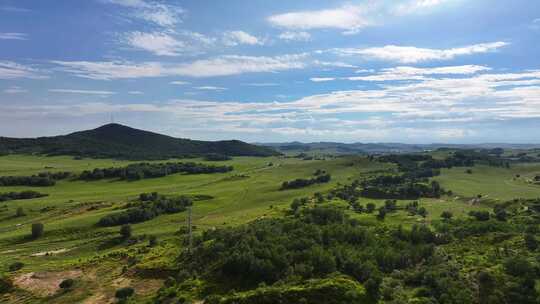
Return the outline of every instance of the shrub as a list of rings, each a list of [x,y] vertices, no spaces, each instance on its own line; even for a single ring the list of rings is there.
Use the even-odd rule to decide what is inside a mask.
[[[123,239],[127,239],[131,237],[132,235],[132,229],[130,225],[126,224],[124,225],[122,225],[119,232]]]
[[[441,218],[445,220],[450,220],[453,216],[453,214],[449,211],[445,211],[441,213]]]
[[[7,278],[0,277],[0,294],[3,294],[9,292],[13,287],[13,285],[11,281]]]
[[[125,287],[117,290],[115,294],[115,297],[121,300],[127,299],[127,298],[131,297],[134,293],[134,289],[130,287]]]
[[[157,241],[157,237],[155,235],[151,235],[149,238],[149,246],[152,247],[156,246],[158,242]]]
[[[15,262],[9,265],[9,271],[12,272],[17,271],[23,268],[24,267],[24,263],[18,261],[16,262]]]
[[[33,238],[35,239],[41,237],[44,233],[44,225],[41,223],[33,223],[31,227],[31,233]]]
[[[59,284],[59,287],[65,290],[70,289],[74,286],[75,282],[73,279],[69,278],[64,280]]]
[[[16,211],[16,212],[15,216],[17,217],[21,217],[26,216],[26,213],[25,213],[23,208],[22,207],[18,207]]]

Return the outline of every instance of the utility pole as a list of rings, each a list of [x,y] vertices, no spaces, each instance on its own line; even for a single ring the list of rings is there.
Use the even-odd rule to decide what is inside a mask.
[[[188,224],[188,253],[191,253],[192,247],[192,206],[189,206],[188,209],[187,226]]]

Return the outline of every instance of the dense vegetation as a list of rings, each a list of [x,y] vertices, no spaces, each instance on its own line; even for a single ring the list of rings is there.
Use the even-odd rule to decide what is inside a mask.
[[[28,176],[0,176],[0,186],[30,186],[43,187],[54,186],[57,180],[61,180],[67,178],[71,176],[71,172],[53,172],[55,173],[47,172],[43,172],[36,175]]]
[[[15,153],[57,155],[71,155],[79,157],[110,158],[141,160],[164,159],[183,157],[203,156],[212,153],[216,153],[231,156],[270,156],[279,154],[270,148],[257,146],[234,140],[211,142],[175,138],[150,132],[139,130],[116,124],[108,124],[93,130],[78,132],[63,136],[45,137],[30,139],[0,138],[0,154]]]
[[[20,192],[12,192],[0,193],[0,202],[2,202],[12,200],[20,200],[38,198],[47,196],[47,194],[43,194],[35,191],[24,191]]]
[[[79,178],[83,180],[95,180],[116,178],[126,180],[138,180],[142,179],[163,177],[172,174],[182,173],[191,174],[226,173],[233,170],[233,166],[221,166],[207,165],[199,163],[187,162],[173,163],[170,162],[166,163],[145,163],[131,164],[125,167],[114,168],[116,167],[101,169],[97,168],[91,171],[86,170],[82,172]]]
[[[291,181],[287,181],[283,182],[281,186],[281,190],[296,189],[297,189],[309,186],[315,184],[328,183],[331,179],[331,175],[323,171],[319,170],[316,170],[318,171],[314,173],[315,177],[308,179],[296,179]]]
[[[99,220],[98,225],[106,227],[148,221],[162,214],[172,214],[182,212],[186,210],[186,208],[192,205],[192,200],[187,197],[183,196],[176,197],[160,195],[155,192],[149,194],[145,193],[141,194],[138,202],[132,203],[126,205],[127,210],[105,216]]]
[[[535,282],[540,278],[539,259],[531,259],[538,248],[536,208],[523,210],[523,206],[540,206],[539,200],[516,200],[495,208],[494,213],[506,209],[513,215],[506,219],[471,219],[453,220],[450,215],[433,230],[424,225],[413,225],[409,230],[399,226],[366,225],[349,217],[341,210],[331,206],[304,207],[286,218],[260,220],[240,227],[206,231],[194,241],[196,245],[193,251],[182,253],[178,262],[182,269],[175,285],[162,289],[157,303],[169,298],[190,299],[195,287],[211,303],[276,303],[276,298],[281,303],[376,303],[377,299],[385,303],[518,303],[529,304],[538,303],[540,294],[535,288]],[[519,235],[525,230],[525,245],[512,251],[505,250],[487,260],[481,268],[469,269],[459,261],[472,253],[452,249],[468,238],[484,237],[487,242],[501,242],[488,236],[496,232],[508,235]],[[332,288],[326,290],[331,296],[321,293],[319,286],[331,283]],[[388,201],[385,208],[395,208],[395,201]],[[208,285],[200,286],[200,279]]]

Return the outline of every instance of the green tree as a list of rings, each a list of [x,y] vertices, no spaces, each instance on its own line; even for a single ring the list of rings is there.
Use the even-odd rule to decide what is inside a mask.
[[[132,229],[130,225],[126,224],[124,225],[122,225],[119,232],[123,239],[127,239],[131,237],[132,235]]]
[[[26,213],[25,213],[23,208],[22,207],[18,207],[16,211],[16,212],[15,216],[17,217],[21,217],[26,216]]]
[[[443,211],[441,214],[441,218],[446,221],[450,220],[453,216],[453,214],[449,211]]]
[[[44,234],[44,225],[41,223],[33,223],[31,227],[31,234],[34,239],[36,239],[40,237]]]

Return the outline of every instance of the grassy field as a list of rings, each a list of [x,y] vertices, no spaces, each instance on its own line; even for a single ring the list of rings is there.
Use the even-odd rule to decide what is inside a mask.
[[[186,213],[159,216],[151,221],[132,225],[135,236],[156,235],[161,245],[148,249],[146,241],[127,247],[114,241],[118,238],[118,227],[105,228],[95,226],[100,218],[117,210],[126,203],[137,198],[140,193],[157,191],[162,194],[195,195],[210,195],[212,199],[194,202],[193,217],[197,232],[218,227],[239,225],[262,217],[282,215],[294,198],[310,196],[317,192],[327,192],[339,183],[348,183],[368,172],[385,168],[390,165],[370,161],[362,157],[347,157],[308,161],[291,158],[257,158],[242,157],[219,163],[235,166],[231,173],[191,175],[177,174],[161,178],[133,181],[102,180],[92,182],[68,180],[60,181],[53,187],[30,188],[49,195],[38,199],[3,202],[7,208],[0,208],[0,271],[16,279],[31,272],[40,272],[45,278],[33,281],[36,285],[55,282],[54,271],[80,271],[69,275],[80,277],[79,283],[82,287],[71,293],[36,296],[36,290],[22,288],[12,295],[0,299],[15,303],[79,303],[107,303],[119,286],[137,286],[138,300],[145,299],[161,285],[163,277],[152,275],[152,270],[163,269],[176,257],[181,247],[181,236],[178,232],[186,224]],[[523,164],[507,169],[479,166],[472,168],[473,174],[465,174],[465,168],[445,169],[437,179],[445,188],[453,191],[455,196],[438,199],[422,199],[419,204],[429,211],[426,219],[401,212],[389,214],[385,223],[409,225],[420,222],[430,223],[438,220],[442,211],[451,210],[456,217],[464,217],[469,211],[490,208],[493,200],[506,200],[518,197],[540,197],[540,186],[527,183],[529,179],[540,172],[540,164]],[[68,171],[76,173],[90,169],[127,165],[126,161],[84,159],[79,161],[69,157],[48,157],[12,155],[0,157],[0,175],[30,175],[45,171]],[[295,190],[279,191],[282,181],[310,177],[318,169],[327,170],[332,176],[332,182]],[[45,225],[45,236],[34,241],[28,238],[31,223],[40,222]],[[8,265],[16,261],[24,262],[25,267],[15,273],[7,273]],[[470,204],[468,199],[479,194],[489,199],[486,203]],[[351,215],[369,223],[376,221],[373,214],[355,214]],[[31,187],[0,187],[0,192],[27,190]],[[20,206],[28,214],[24,217],[14,217],[15,211]],[[361,199],[362,205],[372,201],[380,207],[384,201]],[[346,202],[334,201],[333,203],[347,206]],[[398,206],[403,206],[409,201],[399,201]],[[188,161],[204,162],[201,158]]]

